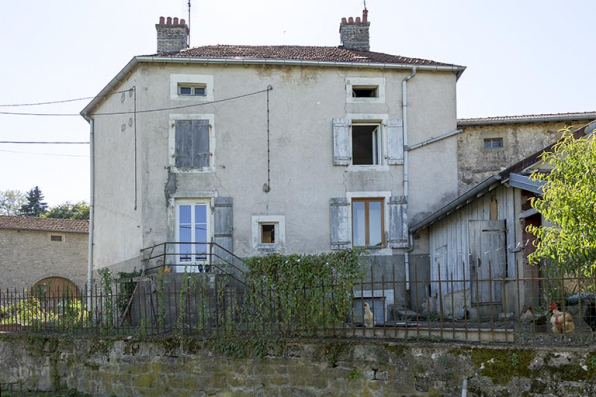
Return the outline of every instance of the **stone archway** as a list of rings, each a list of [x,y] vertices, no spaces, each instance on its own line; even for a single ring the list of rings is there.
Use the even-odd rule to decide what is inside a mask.
[[[75,283],[68,279],[63,277],[46,277],[35,283],[31,290],[31,294],[34,296],[49,310],[56,313],[60,312],[62,307],[64,307],[66,302],[80,299],[79,293],[79,289]]]

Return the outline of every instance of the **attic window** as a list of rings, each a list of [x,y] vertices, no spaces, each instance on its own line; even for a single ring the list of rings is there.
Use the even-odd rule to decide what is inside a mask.
[[[352,86],[352,97],[355,98],[378,98],[378,86]]]
[[[200,85],[179,85],[178,87],[178,91],[179,95],[186,96],[206,96],[206,85],[202,84]]]
[[[63,236],[61,235],[50,235],[50,241],[55,242],[62,242],[63,240]]]
[[[484,141],[484,148],[503,148],[503,138],[485,138]]]

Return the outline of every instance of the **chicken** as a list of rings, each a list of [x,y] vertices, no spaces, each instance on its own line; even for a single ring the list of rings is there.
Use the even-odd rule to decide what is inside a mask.
[[[567,312],[563,312],[559,311],[556,303],[553,300],[550,304],[549,308],[552,312],[552,315],[550,321],[552,325],[552,329],[553,333],[558,334],[565,334],[572,333],[575,329],[575,325],[572,318],[571,314]]]
[[[364,312],[364,326],[370,328],[374,326],[374,315],[370,309],[370,307],[368,303],[364,302],[363,304]]]

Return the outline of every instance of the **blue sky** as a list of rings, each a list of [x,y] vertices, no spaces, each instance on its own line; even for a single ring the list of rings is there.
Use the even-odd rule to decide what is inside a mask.
[[[372,51],[427,59],[468,66],[458,83],[458,118],[587,111],[596,111],[595,47],[596,27],[588,21],[589,16],[596,15],[596,2],[592,0],[559,1],[555,0],[368,0]],[[0,64],[0,105],[51,101],[95,96],[133,56],[155,53],[155,24],[162,15],[188,19],[187,0],[55,0],[4,1],[0,1],[2,60]],[[226,44],[278,45],[282,44],[339,46],[338,26],[342,17],[359,16],[363,8],[361,0],[252,0],[191,0],[191,45]],[[26,191],[38,184],[51,206],[66,201],[89,200],[89,166],[88,147],[84,145],[42,145],[0,144],[0,190],[15,189]],[[0,141],[88,141],[88,125],[81,117],[47,117],[0,115]],[[80,113],[87,100],[58,105],[14,108],[0,107],[0,111],[24,111],[44,113]]]

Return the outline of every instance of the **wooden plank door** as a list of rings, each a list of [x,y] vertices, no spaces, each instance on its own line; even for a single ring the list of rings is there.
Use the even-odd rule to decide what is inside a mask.
[[[506,278],[507,270],[506,229],[505,220],[495,220],[491,221],[481,220],[471,220],[469,224],[470,261],[471,277],[471,288],[472,304],[488,304],[501,303],[503,292],[503,283],[502,279]]]

